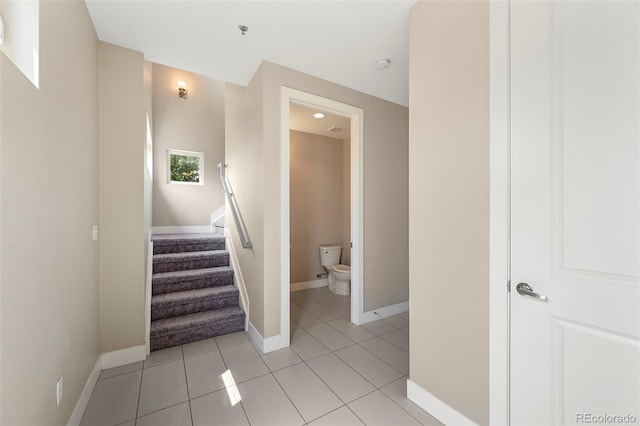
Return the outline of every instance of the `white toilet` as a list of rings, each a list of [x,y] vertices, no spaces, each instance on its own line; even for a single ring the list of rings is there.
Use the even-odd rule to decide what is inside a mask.
[[[321,265],[328,274],[329,286],[329,290],[336,294],[345,296],[350,295],[350,265],[343,265],[339,263],[341,254],[342,247],[339,245],[324,245],[319,247]]]

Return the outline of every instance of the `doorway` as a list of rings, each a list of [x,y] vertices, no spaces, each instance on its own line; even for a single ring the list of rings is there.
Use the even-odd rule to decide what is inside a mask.
[[[363,127],[364,111],[359,108],[315,95],[289,88],[283,87],[281,94],[281,195],[281,301],[281,328],[285,336],[289,339],[290,303],[291,240],[290,229],[291,222],[290,213],[290,108],[292,103],[323,112],[349,118],[350,127],[350,202],[351,282],[350,321],[356,325],[360,325],[364,311],[363,282]]]

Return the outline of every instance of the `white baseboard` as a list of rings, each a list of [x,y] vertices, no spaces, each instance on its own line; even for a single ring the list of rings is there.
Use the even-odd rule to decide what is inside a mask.
[[[117,367],[135,362],[146,360],[146,345],[141,345],[101,354],[96,361],[67,423],[67,426],[79,426],[91,396],[102,370],[110,368]]]
[[[409,302],[402,302],[397,304],[386,306],[370,311],[364,312],[360,318],[360,325],[392,316],[409,311]]]
[[[176,234],[185,233],[212,233],[212,226],[153,226],[150,231],[151,235],[160,234],[167,234],[178,233]]]
[[[101,368],[106,369],[120,366],[144,360],[146,359],[146,344],[127,348],[101,354],[102,363]]]
[[[86,381],[85,385],[71,414],[67,423],[67,426],[79,426],[93,391],[100,375],[102,368],[102,356],[99,355],[90,374]]]
[[[258,348],[263,354],[287,347],[289,346],[289,335],[282,334],[265,338],[260,334],[249,320],[248,327],[248,331],[249,335]]]
[[[147,257],[146,279],[145,286],[145,353],[146,355],[150,354],[150,338],[151,316],[152,283],[153,269],[153,242],[150,238],[147,244],[148,244]]]
[[[445,425],[470,426],[478,425],[470,419],[447,404],[411,380],[407,380],[407,398],[415,403]]]
[[[320,287],[324,287],[328,286],[328,279],[324,278],[326,279],[322,279],[293,283],[291,283],[290,290],[291,292],[296,291],[307,289]]]
[[[224,234],[226,238],[226,246],[228,253],[229,251],[230,265],[234,272],[234,285],[238,288],[240,296],[240,305],[245,313],[245,330],[248,331],[249,325],[250,303],[244,280],[233,241],[229,229],[225,227]]]
[[[249,320],[248,324],[247,331],[250,337],[259,349],[264,353],[263,350],[264,344],[264,340],[262,336],[253,325]]]

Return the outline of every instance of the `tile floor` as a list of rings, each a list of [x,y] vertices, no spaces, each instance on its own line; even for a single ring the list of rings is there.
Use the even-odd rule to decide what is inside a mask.
[[[333,294],[325,287],[291,293],[291,347],[262,355],[252,344],[246,333],[241,332],[154,352],[145,361],[102,371],[82,420],[82,425],[94,426],[109,425],[144,426],[181,425],[328,425],[439,425],[439,422],[406,398],[406,381],[409,370],[408,314],[404,314],[356,327],[349,320],[350,298]]]

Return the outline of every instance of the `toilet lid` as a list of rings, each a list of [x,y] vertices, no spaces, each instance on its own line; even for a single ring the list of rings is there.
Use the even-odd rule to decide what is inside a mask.
[[[334,265],[333,264],[332,269],[337,272],[349,273],[351,269],[349,265],[344,265],[340,264],[338,265]]]

